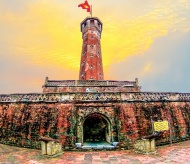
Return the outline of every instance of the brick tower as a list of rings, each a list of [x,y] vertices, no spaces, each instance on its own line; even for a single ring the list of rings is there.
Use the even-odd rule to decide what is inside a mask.
[[[102,22],[96,17],[86,17],[81,23],[81,29],[83,41],[80,66],[79,80],[104,80],[103,67],[102,62],[101,47],[100,43],[102,28]]]

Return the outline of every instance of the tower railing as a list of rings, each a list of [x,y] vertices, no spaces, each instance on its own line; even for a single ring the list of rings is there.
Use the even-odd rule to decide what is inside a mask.
[[[63,86],[135,86],[136,84],[136,82],[134,81],[113,81],[109,80],[105,81],[87,80],[65,80],[57,81],[53,80],[49,80],[45,83],[44,87],[52,87],[56,86],[54,87]]]

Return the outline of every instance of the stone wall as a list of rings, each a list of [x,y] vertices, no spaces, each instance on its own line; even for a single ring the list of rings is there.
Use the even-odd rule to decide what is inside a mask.
[[[73,146],[75,142],[75,134],[74,128],[75,124],[73,114],[74,116],[73,105],[71,104],[47,103],[0,103],[0,142],[6,144],[34,148],[40,148],[40,144],[39,139],[40,136],[48,136],[54,138],[60,138],[61,143],[65,147]]]
[[[43,89],[43,93],[60,93],[73,92],[77,92],[75,93],[80,92],[140,92],[140,88],[128,86],[126,87],[118,87],[104,86],[100,87],[96,86],[98,87],[88,86],[83,87],[77,86],[58,86],[60,87],[54,86],[50,86],[52,87],[44,87]]]
[[[135,81],[105,81],[87,80],[49,80],[46,76],[45,83],[43,86],[43,93],[62,93],[71,92],[75,93],[86,92],[140,92],[141,87],[139,86],[138,85],[138,80],[136,77]]]
[[[145,136],[150,135],[153,133],[151,119],[153,120],[152,121],[167,120],[169,119],[171,123],[172,133],[172,142],[176,142],[186,140],[184,139],[189,139],[190,133],[190,103],[188,102],[147,102],[133,102],[135,103],[130,103],[122,104],[120,107],[120,112],[119,116],[121,121],[119,136],[119,141],[121,144],[121,146],[130,148],[130,146],[132,146],[136,139],[141,138]],[[166,144],[170,142],[170,134],[169,130],[161,132],[161,136],[155,140],[157,145]]]
[[[112,141],[119,141],[122,148],[131,149],[135,141],[139,138],[152,134],[152,126],[151,119],[154,121],[171,119],[172,137],[173,142],[182,141],[189,138],[190,132],[190,102],[167,102],[163,101],[147,102],[89,102],[73,102],[68,103],[56,102],[25,102],[0,102],[0,143],[18,146],[34,148],[40,148],[39,136],[47,136],[53,138],[59,138],[64,149],[71,149],[75,147],[75,143],[83,141],[83,126],[85,119],[94,113],[106,120],[104,122],[107,126],[106,140]],[[159,145],[169,143],[170,138],[169,131],[165,131],[161,133],[161,137],[156,140],[156,144]]]

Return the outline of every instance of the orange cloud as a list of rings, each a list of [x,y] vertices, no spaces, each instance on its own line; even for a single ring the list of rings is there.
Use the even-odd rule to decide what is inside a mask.
[[[4,22],[4,26],[10,30],[10,36],[4,36],[4,40],[6,41],[15,57],[26,57],[30,63],[38,65],[53,65],[59,67],[79,71],[80,54],[81,56],[82,39],[79,24],[82,20],[81,17],[73,16],[70,17],[71,12],[66,11],[67,6],[63,8],[58,3],[54,3],[50,1],[43,1],[40,3],[32,3],[24,10],[26,11],[16,14],[10,11],[4,12],[4,16],[0,15],[0,20]],[[141,16],[135,17],[127,20],[122,18],[119,20],[113,12],[111,16],[99,14],[101,19],[104,24],[102,38],[102,46],[103,62],[104,68],[108,68],[111,64],[125,60],[130,55],[134,55],[141,54],[149,49],[154,40],[159,37],[164,36],[172,30],[189,30],[190,27],[186,17],[184,18],[182,13],[185,7],[188,11],[190,3],[184,0],[183,1],[179,1],[174,4],[170,1],[168,1],[168,6],[154,6],[147,12]],[[114,13],[117,13],[118,8],[116,8]]]

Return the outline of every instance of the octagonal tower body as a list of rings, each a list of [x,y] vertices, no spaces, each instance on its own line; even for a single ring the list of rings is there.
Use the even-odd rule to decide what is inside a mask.
[[[82,48],[81,58],[80,67],[79,80],[104,80],[103,68],[102,61],[101,46],[100,42],[102,29],[102,22],[96,17],[86,17],[81,23],[81,29],[83,41]]]

